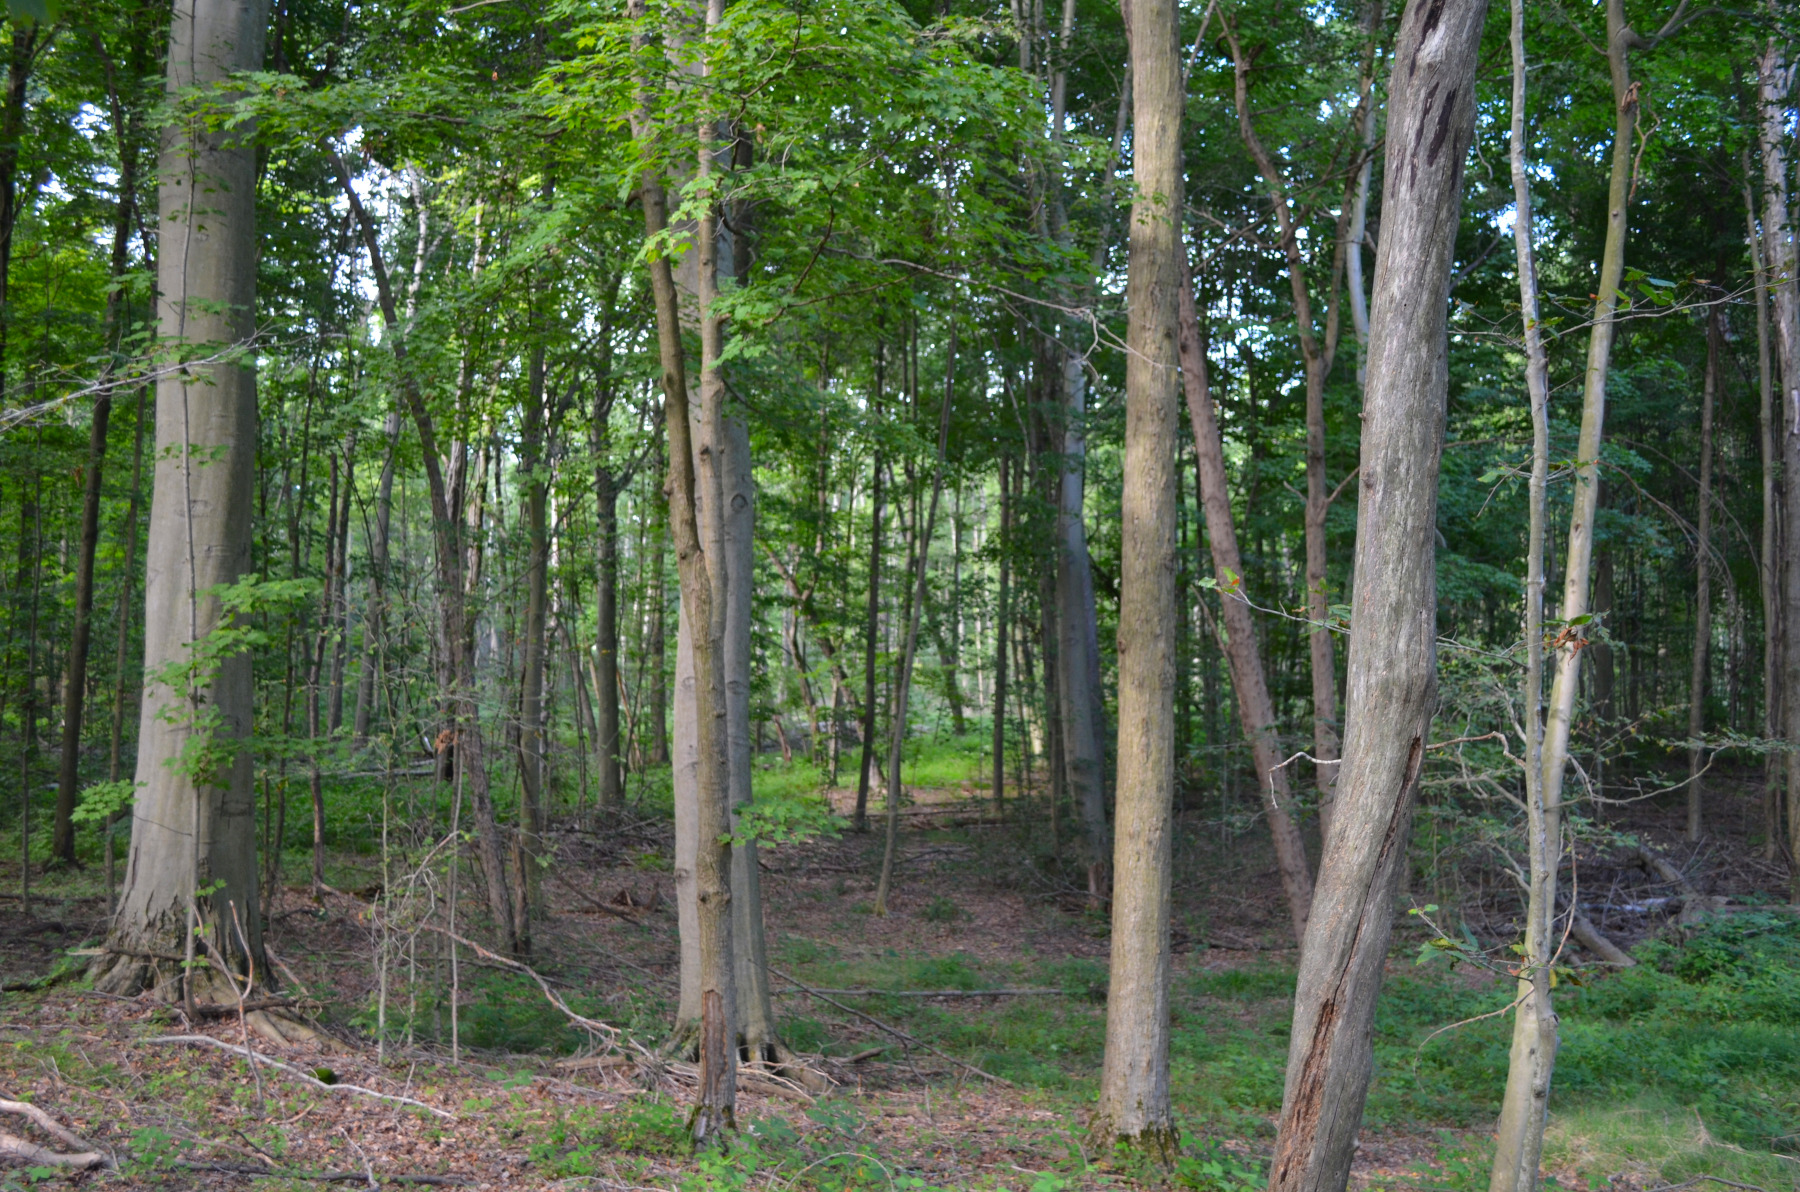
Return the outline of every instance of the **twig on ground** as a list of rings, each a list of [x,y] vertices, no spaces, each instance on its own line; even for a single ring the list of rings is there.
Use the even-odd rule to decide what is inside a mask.
[[[844,1011],[864,1020],[910,1045],[917,1046],[990,1081],[1009,1087],[1016,1087],[1012,1082],[989,1073],[977,1066],[956,1058],[922,1041],[911,1035],[805,985],[797,979],[770,967],[769,972],[779,979],[786,981],[804,991]]]
[[[333,1092],[350,1092],[423,1109],[439,1117],[454,1120],[454,1114],[412,1098],[383,1093],[361,1086],[342,1083],[327,1083],[301,1068],[205,1035],[174,1035],[152,1037],[138,1041],[145,1044],[180,1044],[206,1046],[229,1052],[280,1069],[315,1087]]]

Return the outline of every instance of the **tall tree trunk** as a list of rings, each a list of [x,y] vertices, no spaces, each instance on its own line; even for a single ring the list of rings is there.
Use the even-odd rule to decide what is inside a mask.
[[[1519,280],[1527,389],[1533,431],[1524,627],[1527,663],[1523,692],[1527,856],[1526,924],[1507,1081],[1496,1136],[1496,1153],[1490,1179],[1491,1192],[1536,1192],[1551,1081],[1559,1040],[1551,990],[1558,875],[1562,853],[1560,812],[1545,800],[1543,701],[1545,552],[1549,458],[1547,355],[1541,331],[1527,147],[1527,62],[1524,39],[1524,0],[1511,0],[1509,34],[1512,68],[1510,163],[1515,205],[1514,232],[1516,269]]]
[[[202,932],[239,973],[267,974],[261,942],[251,754],[246,746],[254,713],[250,656],[243,652],[194,668],[193,648],[230,620],[216,589],[237,582],[249,569],[257,421],[255,378],[249,358],[234,356],[164,375],[157,383],[157,436],[146,593],[145,664],[132,840],[124,887],[105,950],[93,967],[97,987],[113,993],[180,992],[190,1000],[224,992],[211,972],[165,958],[195,955],[195,935]],[[164,129],[159,164],[158,337],[184,358],[239,351],[255,330],[255,153],[249,128],[210,132],[196,115]],[[268,7],[259,0],[198,0],[172,13],[166,89],[171,97],[221,82],[234,71],[260,69]],[[203,764],[180,764],[208,737]],[[206,235],[194,235],[198,203],[206,207]]]
[[[1390,83],[1380,245],[1372,294],[1370,346],[1362,426],[1359,515],[1346,698],[1348,716],[1337,813],[1321,869],[1300,962],[1282,1110],[1270,1179],[1271,1192],[1339,1192],[1346,1184],[1372,1071],[1372,1024],[1398,887],[1405,874],[1410,823],[1436,698],[1435,514],[1448,384],[1448,291],[1460,210],[1464,158],[1472,141],[1478,54],[1486,7],[1484,0],[1410,0],[1402,17]]]
[[[1100,670],[1095,594],[1084,514],[1085,501],[1087,357],[1074,346],[1093,334],[1085,320],[1067,319],[1059,352],[1061,408],[1051,422],[1060,433],[1059,464],[1054,475],[1055,539],[1052,619],[1056,625],[1054,687],[1058,698],[1049,711],[1057,720],[1057,738],[1062,756],[1059,774],[1081,815],[1087,851],[1089,898],[1096,907],[1106,898],[1109,851],[1106,814],[1106,737],[1108,729]],[[1074,55],[1076,0],[1063,0],[1059,38],[1050,61],[1052,135],[1059,161],[1047,202],[1051,234],[1064,248],[1072,247],[1066,207],[1067,167],[1065,142],[1068,71]],[[1094,280],[1103,270],[1112,228],[1105,218],[1071,305],[1092,301]],[[1102,174],[1101,192],[1110,198],[1128,113],[1129,87],[1122,87],[1111,150]]]
[[[870,532],[867,599],[864,632],[864,689],[862,715],[862,740],[858,783],[852,829],[861,834],[868,831],[867,809],[876,744],[877,705],[876,700],[876,678],[879,637],[881,572],[884,519],[883,462],[878,451],[872,461]],[[875,403],[879,402],[884,377],[882,349],[878,344],[876,364]],[[871,416],[878,414],[879,404],[873,404]]]
[[[1781,570],[1781,687],[1779,701],[1789,744],[1800,741],[1800,648],[1794,648],[1793,632],[1800,623],[1800,288],[1800,260],[1789,215],[1788,169],[1785,148],[1788,97],[1794,83],[1795,67],[1786,61],[1782,45],[1772,35],[1759,59],[1760,134],[1764,173],[1763,241],[1771,294],[1776,356],[1784,400],[1773,426],[1785,426],[1782,441]],[[1789,849],[1793,900],[1800,905],[1800,816],[1795,792],[1800,790],[1800,749],[1786,754],[1785,780],[1788,808]]]
[[[1118,761],[1113,862],[1112,941],[1105,1050],[1093,1133],[1108,1144],[1133,1148],[1163,1165],[1172,1164],[1179,1146],[1170,1103],[1168,1067],[1172,805],[1175,781],[1175,496],[1179,280],[1183,268],[1178,219],[1183,193],[1181,135],[1183,101],[1175,0],[1132,0],[1127,24],[1133,84],[1133,151],[1136,194],[1130,216],[1127,295],[1128,322],[1118,644]]]
[[[127,268],[136,197],[135,117],[126,117],[113,86],[112,118],[118,141],[120,164],[109,273],[112,284],[107,296],[102,336],[112,354],[102,371],[101,388],[92,410],[76,561],[75,607],[66,662],[61,752],[51,854],[53,860],[69,865],[75,863],[75,837],[72,818],[79,786],[80,745],[85,707],[87,664],[91,637],[94,573],[102,492],[102,477],[112,405],[111,379],[116,370],[125,308],[123,278]]]
[[[1773,741],[1781,736],[1781,576],[1779,564],[1778,450],[1776,446],[1778,413],[1775,407],[1770,336],[1769,287],[1764,240],[1758,228],[1748,149],[1741,155],[1748,242],[1752,263],[1756,302],[1759,397],[1758,419],[1761,472],[1761,527],[1759,565],[1759,589],[1763,622],[1763,735]],[[1764,759],[1764,860],[1773,861],[1781,851],[1781,754],[1770,752]]]
[[[397,405],[384,416],[383,435],[386,449],[375,495],[375,516],[369,537],[370,575],[364,614],[364,659],[358,678],[358,689],[353,712],[352,749],[359,752],[367,745],[374,708],[376,674],[384,659],[386,616],[386,588],[388,577],[393,485],[397,447],[401,428],[401,414]]]
[[[541,341],[532,346],[529,359],[527,402],[522,421],[520,466],[527,537],[526,584],[519,746],[520,772],[519,826],[515,839],[515,916],[521,953],[531,951],[531,917],[541,904],[539,859],[541,855],[546,796],[544,726],[545,662],[547,650],[549,551],[547,437],[554,432],[546,428],[544,349]]]
[[[1615,105],[1615,128],[1609,180],[1608,218],[1584,375],[1582,416],[1577,448],[1573,505],[1566,542],[1563,596],[1556,615],[1567,624],[1589,614],[1589,584],[1599,492],[1599,462],[1603,433],[1608,374],[1623,275],[1632,173],[1632,144],[1638,112],[1638,92],[1630,77],[1630,53],[1647,43],[1627,22],[1622,0],[1606,0],[1607,52]],[[1556,651],[1544,736],[1545,814],[1559,817],[1578,687],[1582,639],[1574,635]]]
[[[598,762],[598,804],[603,811],[614,812],[623,806],[624,793],[619,670],[618,554],[618,480],[606,465],[595,465],[596,518],[596,646],[593,660],[595,697],[595,749]]]
[[[1687,839],[1698,842],[1703,830],[1705,747],[1701,742],[1705,731],[1705,700],[1711,620],[1710,553],[1712,482],[1713,417],[1718,380],[1722,333],[1719,323],[1719,307],[1713,306],[1707,314],[1707,355],[1703,388],[1700,433],[1701,460],[1699,469],[1694,624],[1689,692],[1688,739]]]
[[[749,517],[748,499],[738,486],[735,429],[728,424],[723,360],[726,325],[716,308],[722,280],[732,274],[731,246],[721,203],[707,200],[695,221],[695,252],[701,365],[693,450],[695,480],[690,488],[696,519],[695,575],[683,574],[684,619],[694,661],[697,733],[701,760],[694,821],[698,841],[695,875],[702,1003],[698,1092],[690,1130],[698,1145],[735,1126],[736,1027],[738,1022],[733,902],[733,859],[726,841],[740,784],[747,786],[748,773],[738,774],[738,725],[733,706],[747,698],[747,645],[736,632],[741,616],[747,629],[748,591],[733,582],[748,577],[734,564],[751,544],[734,542],[733,529],[745,530],[736,514]],[[720,128],[713,114],[701,115],[695,184],[698,193],[707,193],[728,157],[718,146]],[[723,0],[706,0],[705,17],[707,40],[723,18]],[[705,593],[704,607],[687,596],[690,585]],[[672,427],[677,413],[671,406],[667,417]],[[711,71],[703,53],[700,70]]]
[[[1304,940],[1314,891],[1303,838],[1289,811],[1293,804],[1291,786],[1281,754],[1277,721],[1250,606],[1243,589],[1246,581],[1231,508],[1221,434],[1209,385],[1205,346],[1199,324],[1191,274],[1183,267],[1180,280],[1180,357],[1185,393],[1197,457],[1201,503],[1211,552],[1215,584],[1219,592],[1223,633],[1218,635],[1229,665],[1243,731],[1250,746],[1261,798],[1270,826],[1285,898],[1296,942]]]
[[[953,397],[957,344],[956,328],[952,323],[946,353],[944,388],[938,432],[936,461],[929,504],[922,526],[914,514],[914,548],[911,553],[908,580],[912,582],[905,635],[896,669],[894,702],[890,715],[889,766],[887,777],[886,831],[883,860],[873,906],[876,916],[886,916],[897,847],[899,807],[902,790],[902,753],[907,729],[910,688],[923,607],[927,597],[929,555],[943,483]]]
[[[1000,525],[997,542],[998,566],[995,624],[995,648],[992,725],[992,795],[997,813],[1004,810],[1005,768],[1005,734],[1007,683],[1007,660],[1010,613],[1010,556],[1012,533],[1013,502],[1009,490],[1010,460],[1004,453],[999,460]]]
[[[54,33],[35,20],[15,16],[12,21],[4,106],[0,108],[0,392],[6,391],[6,363],[10,317],[10,265],[13,253],[14,233],[19,212],[17,174],[26,110],[29,79],[37,57],[48,44]]]

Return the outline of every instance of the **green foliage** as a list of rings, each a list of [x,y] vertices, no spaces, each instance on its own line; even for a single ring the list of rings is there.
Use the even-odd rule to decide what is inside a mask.
[[[1267,1177],[1261,1164],[1243,1157],[1212,1140],[1207,1140],[1193,1153],[1186,1153],[1177,1157],[1172,1174],[1175,1186],[1202,1192],[1255,1192],[1265,1186]]]
[[[82,824],[103,824],[122,813],[129,807],[139,784],[132,781],[121,781],[96,783],[84,788],[79,794],[77,805],[71,814],[71,821]]]
[[[778,845],[803,842],[822,836],[836,838],[848,823],[833,812],[815,775],[813,783],[807,784],[803,771],[811,768],[794,766],[755,772],[753,776],[751,800],[735,809],[736,826],[730,836],[731,844],[750,842]]]

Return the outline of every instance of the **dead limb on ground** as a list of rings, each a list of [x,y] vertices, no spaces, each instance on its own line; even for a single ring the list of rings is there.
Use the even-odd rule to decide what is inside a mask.
[[[0,1113],[23,1117],[62,1145],[73,1149],[68,1152],[56,1151],[4,1130],[0,1130],[0,1158],[28,1165],[83,1170],[102,1168],[111,1169],[116,1166],[112,1159],[59,1123],[44,1110],[31,1103],[8,1099],[0,1099]]]
[[[147,1045],[188,1045],[209,1047],[228,1052],[283,1071],[314,1087],[331,1092],[353,1093],[422,1109],[444,1119],[454,1120],[454,1114],[409,1097],[383,1093],[361,1086],[342,1083],[327,1083],[301,1068],[259,1053],[249,1048],[227,1043],[207,1035],[177,1035],[152,1037],[138,1041]]]

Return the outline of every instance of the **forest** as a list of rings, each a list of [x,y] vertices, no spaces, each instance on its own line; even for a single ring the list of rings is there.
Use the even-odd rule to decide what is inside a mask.
[[[1795,223],[1800,7],[1761,0],[5,0],[0,53],[0,972],[0,1189],[426,1187],[793,1192],[1180,1188],[1211,1192],[1784,1192],[1800,1185],[1800,273]]]

